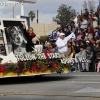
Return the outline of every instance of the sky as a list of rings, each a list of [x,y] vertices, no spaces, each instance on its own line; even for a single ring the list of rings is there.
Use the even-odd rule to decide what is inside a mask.
[[[36,0],[38,1],[34,4],[24,4],[25,14],[25,16],[28,16],[29,11],[34,11],[36,13],[38,9],[39,13],[39,23],[48,23],[52,22],[52,18],[56,16],[57,14],[57,10],[61,4],[66,4],[68,6],[72,6],[72,8],[76,10],[76,11],[80,13],[82,8],[83,8],[82,5],[84,1],[83,0]],[[5,6],[5,7],[0,5],[0,17],[3,18],[1,17],[6,18],[12,18],[13,16],[13,7],[11,6]],[[14,8],[14,15],[15,17],[21,13],[20,4],[18,5]],[[95,2],[95,6],[97,7],[99,3],[99,0],[94,0]],[[0,4],[2,2],[6,2],[9,0],[0,0]],[[36,23],[36,17],[34,20],[34,23]],[[87,0],[86,0],[85,1],[89,1]]]

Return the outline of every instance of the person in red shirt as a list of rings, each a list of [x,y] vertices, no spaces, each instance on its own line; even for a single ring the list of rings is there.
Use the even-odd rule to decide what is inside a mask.
[[[88,34],[92,34],[94,37],[95,33],[92,27],[88,27]]]

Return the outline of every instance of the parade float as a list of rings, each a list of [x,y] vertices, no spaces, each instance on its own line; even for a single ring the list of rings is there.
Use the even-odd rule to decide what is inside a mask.
[[[31,54],[16,55],[16,56],[12,53],[11,53],[7,56],[0,56],[0,77],[8,77],[23,76],[28,76],[43,75],[47,74],[60,73],[68,73],[69,69],[70,71],[71,65],[69,64],[65,64],[61,62],[61,58],[60,58],[59,54],[55,53],[56,54],[52,53],[53,54],[49,53],[34,54],[30,53]],[[11,59],[8,58],[10,57]]]
[[[0,78],[11,77],[28,76],[44,75],[48,74],[61,73],[68,73],[72,66],[71,64],[65,63],[64,62],[63,58],[61,57],[59,53],[51,53],[47,51],[43,52],[42,51],[42,45],[37,45],[33,48],[33,52],[26,52],[25,49],[25,43],[27,42],[26,40],[23,32],[22,29],[21,21],[24,21],[26,25],[26,28],[28,28],[27,25],[27,23],[25,19],[15,19],[17,18],[10,19],[6,18],[8,19],[0,19],[0,24],[1,22],[0,29],[2,29],[2,37],[3,43],[5,47],[5,49],[6,55],[0,55]]]

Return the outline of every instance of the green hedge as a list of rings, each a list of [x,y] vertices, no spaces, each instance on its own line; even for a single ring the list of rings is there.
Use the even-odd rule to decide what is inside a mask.
[[[47,40],[48,36],[40,36],[40,41],[43,43]]]

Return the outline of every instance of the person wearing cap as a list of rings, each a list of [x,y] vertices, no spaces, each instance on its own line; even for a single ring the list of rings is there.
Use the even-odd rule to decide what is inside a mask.
[[[75,55],[75,58],[79,59],[77,60],[79,61],[74,63],[75,71],[78,71],[78,63],[79,65],[80,71],[84,71],[85,69],[82,62],[81,63],[80,59],[85,58],[86,58],[86,52],[84,48],[84,46],[80,46],[80,52]]]
[[[86,42],[87,47],[89,45],[90,41],[88,39]]]
[[[91,51],[91,47],[87,47],[86,50],[86,61],[88,62],[84,62],[82,65],[83,69],[87,72],[89,71],[90,64],[93,58],[93,52]]]
[[[73,37],[75,37],[75,34],[73,32],[68,36],[66,38],[64,33],[60,33],[59,36],[58,40],[56,42],[57,48],[58,46],[58,51],[61,55],[61,56],[65,58],[66,56],[67,58],[67,53],[68,49],[67,42]]]

